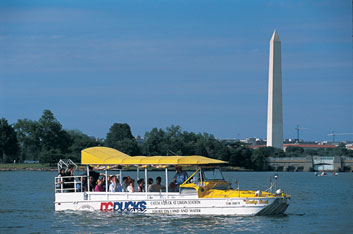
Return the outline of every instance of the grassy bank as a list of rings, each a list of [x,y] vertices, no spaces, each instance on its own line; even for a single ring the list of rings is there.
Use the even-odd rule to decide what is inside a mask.
[[[56,167],[53,167],[48,164],[16,164],[10,163],[8,164],[0,164],[0,171],[4,171],[21,170],[35,170],[33,171],[42,170],[56,170]]]

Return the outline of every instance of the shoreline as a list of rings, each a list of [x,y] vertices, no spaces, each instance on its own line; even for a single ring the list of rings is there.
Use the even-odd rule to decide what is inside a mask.
[[[53,166],[52,166],[49,164],[39,164],[41,163],[36,164],[32,164],[16,163],[17,164],[11,163],[0,163],[0,171],[57,171],[57,167]]]
[[[0,168],[0,172],[13,171],[57,171],[57,168],[35,168],[27,167],[25,168]],[[285,172],[295,173],[297,172],[291,171],[258,171],[242,169],[239,170],[235,169],[222,169],[223,172],[231,171],[240,172],[274,172],[272,173]],[[136,171],[133,169],[127,169],[124,171]],[[344,172],[353,173],[348,171],[347,171],[343,171],[338,173],[346,173]],[[164,171],[162,170],[154,169],[156,170],[151,170],[154,171]],[[310,171],[306,173],[312,173],[315,171]],[[82,171],[84,170],[80,170],[78,171]]]
[[[56,171],[58,170],[56,166],[53,166],[49,164],[43,164],[37,163],[33,164],[15,163],[17,164],[11,163],[0,163],[0,171]],[[226,167],[222,167],[222,171],[240,171],[238,172],[247,171],[252,171],[254,170],[245,169],[245,168],[229,166],[224,166]],[[79,171],[83,171],[87,170],[85,165],[78,164],[78,166],[77,170]],[[133,167],[125,167],[124,170],[127,171],[136,171],[136,167],[131,166]],[[157,171],[164,171],[164,169],[156,168],[152,168],[148,170]],[[189,167],[187,166],[183,168],[186,170],[194,170],[194,167]]]
[[[0,168],[0,172],[3,171],[57,171],[57,168]]]
[[[58,171],[57,167],[53,167],[48,165],[36,164],[28,165],[30,164],[1,164],[0,162],[0,172],[5,171]],[[222,171],[226,172],[226,171],[247,172],[272,172],[276,173],[281,172],[295,172],[293,171],[256,171],[254,170],[237,167],[225,166],[227,167],[222,167]],[[132,168],[125,168],[124,171],[136,171],[136,168],[130,167]],[[164,169],[154,168],[150,169],[152,171],[164,171]],[[81,166],[78,167],[78,171],[85,171],[85,169]],[[189,167],[185,167],[185,170],[193,170],[195,169]],[[343,171],[338,172],[343,174]],[[116,170],[112,170],[110,171],[114,171]],[[309,171],[312,172],[314,171]]]

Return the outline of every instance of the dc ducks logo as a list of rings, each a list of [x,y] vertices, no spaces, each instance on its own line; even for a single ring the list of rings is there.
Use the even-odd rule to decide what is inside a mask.
[[[145,201],[133,202],[135,201],[131,201],[127,202],[101,202],[100,210],[105,211],[112,211],[125,212],[123,211],[138,213],[144,213],[146,210],[146,203]]]

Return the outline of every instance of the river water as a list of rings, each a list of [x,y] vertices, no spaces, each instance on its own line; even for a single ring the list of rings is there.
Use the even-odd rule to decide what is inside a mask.
[[[122,214],[107,212],[54,212],[54,178],[57,172],[35,171],[9,171],[0,173],[0,233],[127,233],[233,233],[237,232],[250,233],[353,233],[353,173],[341,173],[337,176],[316,177],[313,173],[278,173],[279,176],[277,186],[292,196],[289,206],[284,216],[235,217],[231,216],[184,216],[127,214]],[[239,181],[240,189],[267,189],[272,172],[224,172],[225,179],[234,183],[235,179]],[[152,172],[148,175],[153,178],[157,177],[159,172]],[[124,175],[136,177],[136,173],[128,172]],[[161,177],[164,172],[160,172]]]

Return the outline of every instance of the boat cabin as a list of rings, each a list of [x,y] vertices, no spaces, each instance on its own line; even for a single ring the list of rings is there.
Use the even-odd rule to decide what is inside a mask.
[[[98,171],[105,171],[99,175],[104,177],[105,187],[105,192],[108,192],[108,177],[114,175],[118,178],[120,185],[123,187],[124,169],[131,170],[132,167],[136,168],[136,181],[141,178],[141,171],[144,171],[145,192],[148,193],[148,186],[147,182],[148,176],[148,169],[152,169],[165,170],[164,183],[160,192],[165,193],[177,192],[182,194],[189,193],[197,193],[200,187],[204,188],[223,189],[223,190],[230,189],[230,183],[225,181],[219,165],[227,162],[200,156],[134,156],[132,157],[114,149],[103,147],[92,147],[82,151],[82,164],[86,166],[86,172],[81,175],[75,176],[66,174],[55,177],[56,193],[71,192],[88,192],[92,191],[94,185],[90,184],[90,176],[92,176],[91,167]],[[168,177],[168,170],[171,168],[181,167],[182,166],[189,168],[196,168],[196,171],[190,176],[185,178],[184,182],[177,186],[177,191],[174,189],[170,192],[170,181]],[[64,167],[58,166],[59,172]],[[66,167],[65,171],[69,170],[67,164]]]

